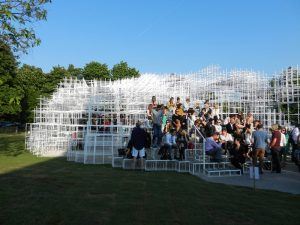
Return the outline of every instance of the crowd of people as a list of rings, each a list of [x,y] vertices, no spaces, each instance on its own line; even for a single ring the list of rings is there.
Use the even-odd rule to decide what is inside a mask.
[[[258,161],[259,171],[262,175],[265,164],[264,160],[268,153],[272,155],[272,171],[280,173],[287,159],[287,155],[291,154],[292,160],[297,162],[296,153],[300,147],[300,143],[299,126],[295,126],[294,130],[289,131],[284,127],[274,124],[268,132],[264,129],[262,121],[256,120],[251,112],[245,115],[241,112],[237,114],[233,114],[225,118],[220,118],[219,108],[217,104],[211,104],[207,99],[202,106],[198,103],[192,104],[188,96],[183,102],[178,96],[175,100],[172,96],[166,104],[158,104],[155,96],[153,96],[147,110],[147,118],[146,127],[152,127],[152,139],[145,129],[140,128],[142,124],[139,122],[133,130],[128,146],[129,151],[134,159],[146,157],[145,148],[157,149],[161,159],[171,159],[184,160],[184,153],[185,149],[192,149],[196,148],[195,143],[205,143],[205,152],[212,162],[221,162],[227,157],[234,166],[243,172],[242,166],[248,158],[256,166]]]

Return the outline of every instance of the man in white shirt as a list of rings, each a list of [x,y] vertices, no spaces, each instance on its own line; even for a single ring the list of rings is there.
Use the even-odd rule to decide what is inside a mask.
[[[164,141],[164,146],[167,148],[169,156],[169,159],[172,160],[172,150],[173,148],[177,149],[176,138],[176,130],[174,129],[173,128],[170,132],[166,133]]]
[[[232,135],[229,133],[228,133],[226,128],[224,128],[223,127],[222,132],[220,136],[220,139],[222,144],[222,148],[226,151],[224,152],[227,153],[227,150],[231,148],[232,145],[234,140]]]
[[[223,127],[222,132],[220,136],[221,141],[230,142],[228,141],[233,142],[233,138],[231,134],[227,132],[227,130],[228,129],[224,128]]]

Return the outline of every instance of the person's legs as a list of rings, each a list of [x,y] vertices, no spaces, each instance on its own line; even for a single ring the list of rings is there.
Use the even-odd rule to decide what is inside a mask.
[[[142,149],[138,151],[140,159],[140,167],[143,171],[144,167],[144,162],[145,152],[145,148]]]
[[[277,166],[276,172],[279,173],[281,172],[281,167],[280,156],[280,152],[279,151],[275,151],[275,158]]]
[[[157,125],[157,146],[160,146],[162,141],[162,129],[161,131],[162,127],[162,126]]]
[[[132,168],[134,171],[136,167],[136,157],[133,157]]]
[[[283,158],[284,163],[286,163],[286,159],[288,152],[289,146],[288,145],[284,147]]]
[[[209,153],[213,158],[216,162],[221,162],[222,158],[222,149],[220,148],[214,148],[213,150],[209,151]]]
[[[166,158],[170,159],[172,154],[172,145],[166,144],[164,146],[167,150],[168,157]]]
[[[279,156],[280,154],[280,158],[281,166],[284,167],[285,166],[286,158],[286,146],[281,148],[280,152]]]
[[[138,154],[138,152],[133,146],[132,151],[133,160],[132,165],[132,169],[135,169],[136,167],[136,161]]]
[[[263,149],[258,149],[257,154],[259,158],[259,171],[261,175],[263,172],[263,167],[264,161],[263,163],[265,152],[265,150]]]
[[[174,148],[173,155],[174,160],[175,158],[178,159],[177,156],[178,158],[178,154],[179,150],[177,144],[173,144],[172,146],[173,150]]]
[[[157,124],[153,124],[153,139],[152,146],[155,147],[157,146],[158,137],[158,133]]]
[[[252,154],[252,164],[254,168],[257,164],[257,157],[259,149],[253,149]]]
[[[273,168],[272,171],[275,171],[275,169],[277,173],[280,173],[281,171],[280,160],[279,155],[279,151],[275,150],[272,150],[272,164]]]
[[[243,171],[242,164],[238,158],[231,158],[231,163],[235,168],[240,169],[241,173],[242,175],[243,173]]]

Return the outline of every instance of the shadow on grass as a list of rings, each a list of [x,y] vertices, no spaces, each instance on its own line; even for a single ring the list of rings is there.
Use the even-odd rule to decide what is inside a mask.
[[[114,169],[107,165],[85,165],[72,162],[67,162],[65,158],[37,158],[25,152],[16,156],[0,155],[0,165],[4,163],[6,167],[0,167],[0,217],[0,224],[105,224],[223,224],[298,224],[299,218],[300,196],[270,191],[259,190],[253,193],[252,189],[205,182],[194,176],[169,172],[152,173],[135,171],[126,171],[119,169]]]

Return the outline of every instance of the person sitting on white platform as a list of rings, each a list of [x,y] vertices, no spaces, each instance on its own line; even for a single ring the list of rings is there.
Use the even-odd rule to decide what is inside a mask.
[[[172,160],[172,149],[177,149],[176,138],[176,130],[174,129],[173,128],[170,132],[166,133],[164,140],[164,146],[167,148],[168,152],[168,156],[169,160]]]
[[[147,134],[145,130],[141,128],[141,123],[142,122],[138,121],[135,128],[133,128],[131,135],[132,148],[133,164],[133,169],[135,169],[136,165],[136,159],[139,157],[141,164],[141,168],[145,167],[144,166],[145,148],[145,147],[147,143]]]
[[[233,144],[234,140],[232,135],[229,133],[228,133],[226,128],[224,127],[222,130],[222,132],[220,136],[220,139],[222,143],[222,147],[225,151],[226,154],[227,152],[227,150],[231,148]]]
[[[210,137],[206,138],[205,151],[207,155],[211,156],[213,161],[217,162],[221,162],[222,160],[222,153],[221,144],[223,143],[217,143],[217,142],[219,138],[219,133],[215,132]]]

